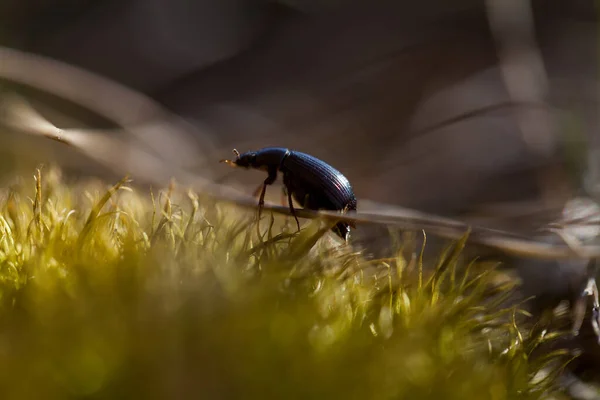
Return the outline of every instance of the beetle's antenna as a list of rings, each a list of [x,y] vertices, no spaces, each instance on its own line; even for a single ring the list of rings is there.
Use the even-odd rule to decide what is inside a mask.
[[[232,151],[236,156],[236,159],[239,159],[240,158],[240,154],[238,150],[234,148]]]

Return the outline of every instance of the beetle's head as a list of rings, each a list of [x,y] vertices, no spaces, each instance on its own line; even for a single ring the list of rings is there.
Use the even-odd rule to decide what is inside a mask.
[[[233,153],[237,156],[235,160],[227,160],[227,159],[219,161],[235,167],[250,168],[257,168],[256,160],[257,154],[256,152],[248,152],[241,154],[235,149],[233,149]]]

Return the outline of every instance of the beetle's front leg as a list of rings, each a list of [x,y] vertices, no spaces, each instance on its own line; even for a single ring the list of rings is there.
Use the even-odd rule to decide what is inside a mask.
[[[266,189],[268,185],[270,185],[274,183],[277,177],[277,168],[270,168],[268,171],[268,176],[265,180],[262,185],[257,188],[254,194],[254,198],[260,193],[258,205],[258,220],[260,220],[261,215],[264,204],[264,198],[266,193]]]

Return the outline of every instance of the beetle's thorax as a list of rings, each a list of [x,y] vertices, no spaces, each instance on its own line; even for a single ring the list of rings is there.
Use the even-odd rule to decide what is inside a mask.
[[[272,147],[268,148],[264,148],[256,152],[256,165],[260,167],[261,166],[278,167],[276,168],[281,169],[282,164],[289,155],[290,154],[290,150],[286,148]]]

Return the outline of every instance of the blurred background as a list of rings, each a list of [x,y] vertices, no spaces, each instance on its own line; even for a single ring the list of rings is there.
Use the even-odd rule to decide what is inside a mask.
[[[479,221],[491,225],[506,227],[528,226],[540,212],[559,210],[571,195],[594,192],[600,162],[596,163],[598,14],[593,1],[575,0],[426,0],[420,1],[388,0],[272,0],[3,0],[0,5],[0,44],[48,57],[91,71],[151,97],[185,122],[185,138],[169,134],[169,124],[160,127],[165,152],[182,140],[172,159],[198,174],[224,182],[246,184],[253,190],[263,177],[261,173],[232,171],[216,161],[229,156],[233,147],[245,151],[271,145],[289,147],[313,154],[338,168],[350,179],[359,198]],[[57,144],[8,134],[5,159],[55,159],[80,174],[100,167]],[[38,99],[40,109],[60,110],[59,126],[84,126],[100,130],[116,123],[44,91],[30,91],[27,99]],[[82,87],[83,96],[117,104],[117,98],[107,99]],[[120,102],[122,114],[142,115],[135,106]],[[65,75],[63,85],[77,85]],[[15,88],[6,79],[3,88]]]
[[[270,146],[283,146],[310,153],[330,163],[349,178],[359,199],[359,211],[381,210],[383,202],[515,231],[533,231],[558,215],[569,198],[584,195],[596,198],[600,192],[600,138],[598,134],[598,10],[594,1],[576,0],[278,0],[1,0],[0,5],[0,46],[39,55],[91,72],[148,97],[173,114],[156,114],[154,107],[105,84],[93,84],[74,73],[30,60],[24,63],[16,53],[0,52],[0,92],[20,92],[47,118],[61,128],[88,129],[79,143],[88,150],[110,155],[110,168],[64,145],[6,127],[0,133],[0,173],[11,175],[15,165],[36,165],[42,161],[57,162],[73,175],[112,174],[120,178],[126,172],[167,180],[175,166],[211,180],[240,186],[250,193],[264,178],[264,173],[231,170],[217,161],[230,156],[233,148],[244,151]],[[578,293],[586,263],[568,264],[527,262],[520,266],[530,292],[562,298]],[[165,157],[165,168],[149,171],[130,146],[106,147],[100,138],[107,133],[126,143],[145,143]],[[378,228],[360,228],[355,234],[364,240]],[[136,127],[137,136],[117,130]],[[278,203],[279,192],[271,189],[269,196]],[[90,130],[108,130],[95,137]]]

